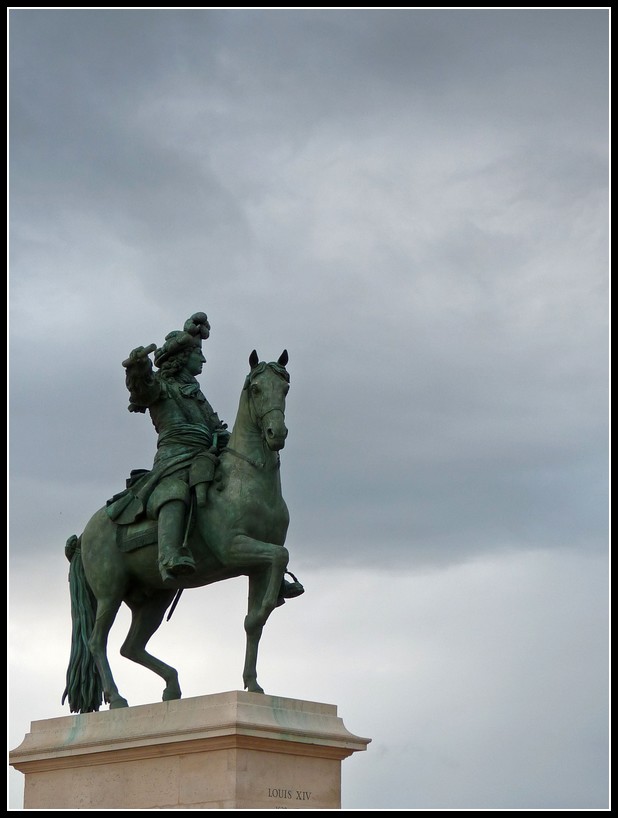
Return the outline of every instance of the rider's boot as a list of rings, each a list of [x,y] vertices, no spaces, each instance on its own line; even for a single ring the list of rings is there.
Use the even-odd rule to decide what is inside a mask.
[[[158,521],[159,567],[163,580],[168,580],[181,576],[193,574],[196,569],[195,562],[187,546],[183,545],[185,521],[185,505],[183,501],[173,500],[163,505],[159,510]]]

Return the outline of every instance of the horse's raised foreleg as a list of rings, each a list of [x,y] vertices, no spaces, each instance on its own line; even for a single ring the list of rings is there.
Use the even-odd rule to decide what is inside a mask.
[[[265,586],[255,600],[255,604],[249,606],[248,618],[251,626],[255,623],[263,626],[271,612],[275,608],[284,574],[289,560],[289,553],[286,547],[260,541],[243,535],[235,538],[223,557],[225,564],[230,567],[248,569],[247,573],[251,574],[262,569],[267,578]]]
[[[182,698],[178,680],[178,674],[176,670],[150,654],[145,649],[146,645],[161,623],[166,610],[175,595],[175,591],[167,591],[148,597],[143,597],[138,600],[127,600],[132,612],[132,620],[128,635],[120,650],[121,655],[151,670],[163,678],[166,683],[162,698],[164,701]]]
[[[257,681],[257,660],[258,648],[263,628],[268,618],[276,606],[281,583],[290,557],[285,547],[252,539],[246,536],[236,537],[226,554],[228,564],[254,570],[248,570],[249,580],[249,597],[248,610],[244,625],[246,636],[246,648],[243,678],[245,688],[251,692],[264,693]]]
[[[128,706],[128,702],[119,693],[113,677],[107,656],[107,642],[108,636],[120,606],[122,599],[115,597],[106,599],[99,599],[97,603],[97,610],[95,623],[92,634],[89,640],[89,647],[101,677],[105,702],[113,709]]]

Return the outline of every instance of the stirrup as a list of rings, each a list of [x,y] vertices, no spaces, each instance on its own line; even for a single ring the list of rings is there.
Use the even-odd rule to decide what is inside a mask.
[[[296,598],[304,593],[304,588],[301,583],[297,580],[296,576],[290,572],[286,570],[287,575],[291,576],[294,581],[291,583],[283,579],[280,587],[279,594],[275,607],[279,607],[285,603],[285,599]]]
[[[168,559],[163,563],[159,565],[161,575],[164,580],[176,579],[177,577],[191,575],[196,572],[196,563],[190,555],[178,555]]]

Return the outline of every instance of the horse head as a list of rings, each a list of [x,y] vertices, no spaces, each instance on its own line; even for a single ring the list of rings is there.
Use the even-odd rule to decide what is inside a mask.
[[[254,349],[249,358],[251,370],[246,379],[244,388],[247,392],[250,415],[253,421],[260,430],[264,440],[271,451],[278,451],[284,447],[288,432],[285,422],[285,401],[289,388],[289,375],[285,367],[288,361],[288,353],[285,349],[276,362],[260,362],[257,353]]]

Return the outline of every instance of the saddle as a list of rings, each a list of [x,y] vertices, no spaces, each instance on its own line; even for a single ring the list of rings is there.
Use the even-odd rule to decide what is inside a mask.
[[[129,517],[132,511],[131,506],[136,505],[135,511],[139,513],[142,509],[141,503],[138,510],[137,500],[129,490],[140,478],[149,473],[148,469],[133,469],[126,481],[126,488],[109,499],[105,505],[109,508],[114,505],[116,519],[113,520],[116,527],[116,544],[121,552],[130,552],[145,546],[157,543],[158,524],[156,520],[140,519],[130,523],[122,522],[123,512],[130,512],[125,516]]]

